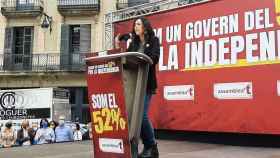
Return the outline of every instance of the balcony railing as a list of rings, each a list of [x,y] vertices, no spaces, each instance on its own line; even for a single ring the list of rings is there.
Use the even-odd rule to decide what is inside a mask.
[[[27,0],[23,1],[17,0],[2,0],[1,7],[1,11],[4,16],[9,17],[26,17],[24,16],[31,17],[36,17],[43,13],[43,0]]]
[[[100,0],[58,0],[58,9],[62,15],[73,15],[90,14],[97,14],[100,10]]]
[[[48,54],[37,54],[27,55],[5,54],[0,54],[0,73],[9,72],[47,72],[68,71],[85,71],[86,67],[84,59],[85,58],[91,54],[70,54],[72,55],[66,54],[67,55],[56,53],[58,54],[52,53]]]

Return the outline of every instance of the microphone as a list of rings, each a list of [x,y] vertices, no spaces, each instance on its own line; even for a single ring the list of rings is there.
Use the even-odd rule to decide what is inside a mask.
[[[128,33],[120,35],[119,40],[122,41],[126,41],[131,38],[131,37],[130,33]]]

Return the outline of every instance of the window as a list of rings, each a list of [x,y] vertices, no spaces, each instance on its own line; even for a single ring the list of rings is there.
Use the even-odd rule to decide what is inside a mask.
[[[75,88],[66,88],[69,90],[70,94],[70,101],[69,99],[70,104],[76,104],[76,97],[75,99],[76,93]]]
[[[88,104],[89,103],[88,100],[88,88],[86,87],[84,88],[83,89],[83,104]]]
[[[18,4],[33,4],[35,0],[18,0]]]
[[[31,54],[31,50],[32,36],[32,28],[30,27],[16,27],[15,30],[15,54],[27,55]]]
[[[79,25],[75,25],[71,27],[71,52],[74,53],[79,53],[80,51],[80,27]]]
[[[14,48],[15,46],[14,55],[14,62],[15,66],[27,68],[28,66],[32,65],[31,63],[32,45],[32,40],[33,40],[32,36],[33,28],[31,27],[16,27],[14,28],[15,36],[15,43]]]
[[[83,25],[69,25],[63,24],[61,28],[61,56],[60,60],[61,60],[60,64],[62,69],[67,69],[78,70],[83,69],[84,59],[83,61],[84,53],[89,53],[91,49],[91,25],[87,24]]]
[[[35,0],[17,0],[17,2],[16,9],[19,10],[23,10],[32,9],[34,6]]]

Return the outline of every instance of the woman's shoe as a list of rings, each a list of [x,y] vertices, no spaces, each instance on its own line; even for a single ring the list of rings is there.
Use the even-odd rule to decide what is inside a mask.
[[[157,144],[152,145],[151,147],[147,148],[144,147],[144,148],[140,155],[139,154],[139,158],[158,158],[159,156],[159,154]]]

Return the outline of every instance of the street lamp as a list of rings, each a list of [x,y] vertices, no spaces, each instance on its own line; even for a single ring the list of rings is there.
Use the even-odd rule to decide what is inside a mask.
[[[45,13],[43,13],[44,17],[43,22],[42,20],[41,27],[44,29],[48,29],[50,26],[50,34],[52,31],[52,22],[53,20],[51,16],[49,16]]]

